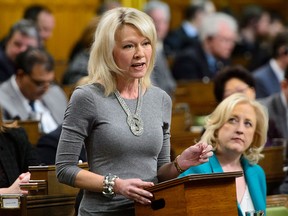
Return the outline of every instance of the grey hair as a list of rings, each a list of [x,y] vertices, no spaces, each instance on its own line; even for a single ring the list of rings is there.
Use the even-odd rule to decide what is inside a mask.
[[[144,5],[143,11],[148,14],[150,14],[152,10],[158,9],[162,10],[165,14],[168,21],[170,21],[171,17],[170,8],[168,4],[167,3],[156,0],[152,1],[150,1]]]
[[[38,41],[39,43],[39,35],[38,30],[34,22],[30,20],[22,19],[21,20],[15,23],[11,28],[7,37],[7,40],[11,39],[13,35],[17,32],[19,32],[23,35],[28,36],[26,37],[36,38]]]
[[[215,13],[209,14],[206,16],[204,18],[200,26],[199,33],[201,42],[202,41],[203,41],[209,37],[214,36],[218,34],[220,30],[220,27],[222,24],[226,24],[230,29],[236,33],[237,33],[238,29],[237,21],[231,16],[227,14],[221,12],[217,12]]]

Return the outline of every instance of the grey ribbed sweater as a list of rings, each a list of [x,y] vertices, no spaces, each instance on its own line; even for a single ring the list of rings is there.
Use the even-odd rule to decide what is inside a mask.
[[[116,175],[123,179],[136,178],[157,183],[157,169],[164,164],[170,161],[170,144],[171,98],[162,90],[153,86],[146,91],[143,97],[143,102],[141,114],[144,124],[144,131],[142,135],[138,137],[133,135],[129,127],[126,122],[126,114],[120,105],[114,94],[108,97],[103,96],[103,88],[98,84],[91,84],[79,87],[74,91],[66,111],[64,119],[63,128],[58,147],[56,158],[56,166],[57,176],[60,182],[73,186],[75,177],[80,170],[77,165],[78,160],[82,144],[86,147],[89,166],[90,171],[101,175],[105,175],[111,173]],[[133,201],[126,199],[124,196],[118,195],[111,200],[98,193],[88,191],[84,191],[84,195],[80,207],[79,215],[134,215],[120,211],[126,209],[133,209]],[[125,100],[131,111],[134,113],[138,99],[132,100]]]

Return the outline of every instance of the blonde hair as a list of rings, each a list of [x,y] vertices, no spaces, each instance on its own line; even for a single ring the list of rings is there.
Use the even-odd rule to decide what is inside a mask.
[[[236,105],[241,104],[248,104],[255,109],[256,116],[256,128],[253,140],[250,146],[242,155],[252,164],[258,163],[259,159],[264,156],[260,153],[263,149],[267,139],[268,121],[268,114],[266,108],[258,102],[256,100],[250,99],[245,95],[241,93],[235,93],[223,100],[209,116],[207,117],[205,127],[205,131],[202,137],[202,140],[212,145],[215,151],[217,148],[218,143],[217,140],[217,134],[219,130],[227,121],[231,115],[232,112]]]
[[[118,29],[119,29],[126,25],[130,25],[138,29],[143,36],[147,38],[150,42],[152,47],[152,55],[151,59],[150,64],[145,75],[141,81],[144,88],[150,87],[151,83],[150,76],[154,66],[155,60],[156,45],[157,37],[155,27],[152,20],[149,15],[136,9],[132,8],[119,7],[108,11],[103,14],[98,24],[94,37],[94,41],[92,45],[89,59],[88,63],[88,67],[89,77],[91,80],[91,82],[97,82],[103,85],[105,91],[105,95],[107,96],[116,90],[116,74],[122,75],[123,71],[117,66],[113,57],[113,51],[115,44],[115,35]]]

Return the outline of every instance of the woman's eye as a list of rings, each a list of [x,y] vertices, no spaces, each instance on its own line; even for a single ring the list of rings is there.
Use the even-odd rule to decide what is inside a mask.
[[[248,127],[252,127],[253,126],[251,122],[245,122],[245,125]]]
[[[127,45],[126,46],[125,44],[124,49],[129,49],[133,47],[133,45],[129,44]]]
[[[236,118],[229,118],[228,121],[230,123],[236,123],[237,122]]]
[[[145,41],[143,45],[146,46],[150,45],[151,44],[148,40],[146,43]]]

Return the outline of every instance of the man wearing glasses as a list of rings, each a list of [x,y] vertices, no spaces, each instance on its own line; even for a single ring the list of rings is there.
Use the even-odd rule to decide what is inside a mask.
[[[17,73],[0,85],[0,105],[2,109],[3,120],[14,120],[12,119],[26,120],[30,119],[35,120],[39,120],[41,124],[41,128],[44,133],[48,133],[56,129],[62,122],[67,103],[67,99],[65,93],[60,87],[53,83],[55,74],[54,73],[54,63],[53,59],[48,52],[40,48],[28,48],[26,51],[21,53],[16,57]]]

